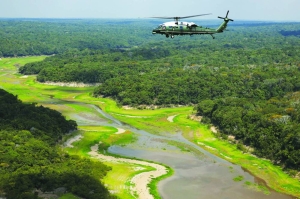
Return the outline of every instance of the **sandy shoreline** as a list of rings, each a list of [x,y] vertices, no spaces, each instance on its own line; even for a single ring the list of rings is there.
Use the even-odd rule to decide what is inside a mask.
[[[72,144],[77,141],[79,141],[82,137],[82,135],[78,135],[74,137],[67,140],[64,144],[65,147],[68,147],[73,148],[74,146]]]
[[[121,128],[117,128],[118,131],[114,134],[121,134],[126,132],[127,131]]]
[[[112,113],[112,115],[116,115],[124,117],[133,118],[148,118],[151,116],[135,116],[122,114]]]
[[[38,83],[49,85],[56,86],[71,87],[76,87],[80,88],[85,87],[91,87],[98,86],[101,84],[99,83],[91,83],[75,82],[52,82],[49,81],[45,82],[42,83],[40,82]]]
[[[170,122],[175,122],[173,121],[174,119],[177,115],[173,115],[175,116],[170,116],[166,119]]]
[[[88,154],[97,159],[112,162],[123,162],[132,164],[136,164],[153,167],[155,170],[153,171],[145,172],[135,175],[130,181],[132,185],[131,184],[130,189],[132,196],[134,193],[138,194],[138,198],[143,199],[154,199],[154,197],[150,194],[149,190],[148,185],[154,177],[155,178],[156,178],[166,174],[167,173],[167,169],[163,166],[158,164],[146,162],[138,160],[122,158],[116,158],[111,156],[107,156],[102,154],[97,153],[98,148],[98,144],[97,144],[93,146],[92,145],[91,150]]]

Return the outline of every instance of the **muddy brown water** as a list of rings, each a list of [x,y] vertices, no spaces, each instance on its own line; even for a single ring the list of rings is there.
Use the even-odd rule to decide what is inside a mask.
[[[134,157],[157,162],[170,166],[174,171],[174,175],[159,182],[158,187],[159,193],[163,199],[198,199],[202,198],[217,199],[279,199],[288,199],[295,198],[290,196],[270,190],[268,195],[254,189],[244,183],[249,182],[254,183],[258,180],[248,172],[244,170],[239,166],[235,165],[208,152],[183,138],[180,133],[173,135],[160,136],[151,134],[141,130],[136,129],[119,121],[101,110],[97,106],[84,104],[87,106],[93,107],[96,113],[100,114],[106,118],[104,119],[96,115],[93,118],[73,115],[73,119],[78,120],[79,125],[102,125],[129,130],[137,134],[138,138],[137,142],[127,145],[123,147],[119,146],[111,146],[108,152],[128,157]],[[190,153],[180,151],[177,147],[167,144],[165,141],[171,140],[187,144],[195,149],[199,150],[203,155],[197,155]],[[243,175],[243,180],[237,182],[232,179]]]

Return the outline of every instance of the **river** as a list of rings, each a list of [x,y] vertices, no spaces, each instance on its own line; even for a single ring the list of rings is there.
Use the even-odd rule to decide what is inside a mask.
[[[270,190],[268,196],[261,191],[256,191],[254,186],[246,186],[245,182],[257,183],[261,181],[237,165],[235,165],[208,152],[195,144],[185,139],[180,133],[174,134],[167,134],[166,136],[158,135],[154,135],[142,130],[137,129],[121,122],[110,115],[104,112],[96,106],[87,104],[107,119],[100,118],[100,116],[91,118],[80,117],[76,116],[74,119],[78,121],[79,125],[102,125],[129,130],[138,135],[138,140],[134,143],[124,146],[111,146],[108,152],[128,157],[134,157],[157,162],[170,166],[174,171],[174,175],[159,182],[158,187],[159,192],[163,199],[180,199],[184,198],[193,199],[205,198],[216,199],[254,199],[290,199],[295,197],[293,197]],[[186,144],[202,153],[202,155],[186,152],[182,152],[176,147],[167,143],[170,140]],[[239,176],[243,176],[242,181],[234,181],[233,179]]]

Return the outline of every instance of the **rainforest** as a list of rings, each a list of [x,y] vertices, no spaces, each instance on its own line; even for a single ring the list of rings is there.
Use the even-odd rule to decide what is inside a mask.
[[[138,188],[144,183],[132,180],[143,173],[166,170],[145,185],[150,191],[150,198],[192,198],[207,197],[213,190],[214,181],[208,168],[212,169],[218,182],[214,189],[231,198],[295,198],[300,197],[300,60],[300,22],[266,22],[236,21],[229,24],[228,30],[212,39],[209,35],[179,36],[173,39],[151,34],[152,28],[163,22],[159,20],[109,19],[0,19],[0,135],[0,196],[8,198],[45,198],[48,193],[55,198],[148,198]],[[209,27],[218,27],[219,21],[210,20],[196,22]],[[199,194],[193,186],[200,188],[204,193]],[[122,163],[115,158],[126,158]],[[186,188],[189,192],[183,192],[180,188]],[[183,174],[179,167],[186,168]],[[221,198],[216,193],[212,198]],[[199,177],[196,181],[191,175]]]

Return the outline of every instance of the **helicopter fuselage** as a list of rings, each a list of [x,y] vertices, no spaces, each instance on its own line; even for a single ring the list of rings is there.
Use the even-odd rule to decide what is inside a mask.
[[[167,37],[175,35],[184,35],[203,34],[213,34],[218,33],[217,29],[215,29],[199,26],[192,22],[177,22],[179,23],[173,22],[167,22],[160,25],[155,29],[152,32],[152,34],[163,34]]]
[[[178,19],[183,18],[188,18],[197,16],[201,16],[202,15],[197,15],[185,17],[174,17],[175,21],[171,22],[166,22],[162,24],[161,24],[156,28],[152,30],[152,34],[160,34],[164,35],[168,37],[174,38],[174,35],[182,35],[207,34],[211,35],[213,39],[215,38],[212,34],[218,33],[222,33],[226,28],[229,21],[234,21],[231,19],[227,18],[228,16],[229,10],[226,15],[226,17],[217,17],[224,20],[222,24],[217,28],[216,29],[212,28],[205,27],[199,26],[192,22],[186,22],[178,21]],[[161,17],[164,18],[170,18],[168,17]],[[160,17],[154,17],[157,18],[162,18]]]

